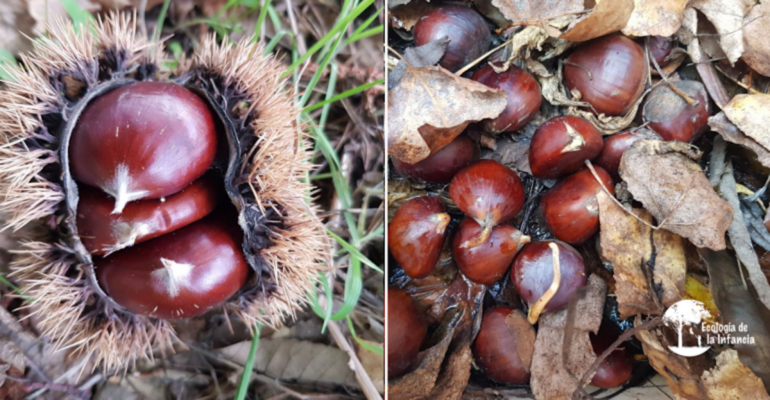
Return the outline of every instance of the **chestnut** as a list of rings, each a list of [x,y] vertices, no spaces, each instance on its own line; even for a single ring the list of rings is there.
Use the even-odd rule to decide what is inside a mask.
[[[591,381],[591,384],[600,388],[610,389],[618,387],[630,380],[633,370],[633,358],[629,351],[622,345],[610,353],[597,368],[596,372]],[[597,357],[603,353],[620,336],[612,328],[602,323],[597,334],[589,333],[590,339],[594,351]]]
[[[632,40],[624,36],[615,34],[594,39],[579,45],[567,59],[564,68],[564,73],[566,84],[570,91],[576,89],[582,94],[582,100],[591,104],[597,113],[612,116],[624,115],[631,109],[644,92],[645,82],[648,76],[648,64],[642,47]]]
[[[433,183],[444,184],[449,183],[454,175],[460,170],[472,162],[477,157],[477,151],[473,141],[464,135],[460,135],[443,148],[433,153],[425,159],[414,164],[410,164],[402,161],[394,157],[392,159],[394,168],[401,176],[408,176],[417,180]]]
[[[677,81],[671,83],[680,94],[667,85],[660,85],[651,92],[645,102],[642,113],[643,121],[647,123],[649,128],[653,130],[661,136],[663,140],[672,141],[692,142],[708,130],[708,119],[710,115],[708,96],[704,85],[696,81]],[[682,97],[681,93],[687,95],[691,104]]]
[[[559,178],[575,172],[584,167],[586,161],[594,158],[601,152],[603,145],[602,135],[592,123],[582,118],[568,115],[551,118],[539,126],[532,137],[529,154],[530,168],[533,176],[543,179],[550,179]]]
[[[492,88],[503,90],[507,96],[507,103],[506,107],[499,116],[493,119],[484,120],[483,124],[486,131],[491,133],[512,132],[524,127],[537,113],[540,107],[542,99],[541,91],[537,80],[528,72],[512,64],[509,69],[501,73],[497,73],[490,64],[472,74],[471,79]]]
[[[650,59],[650,68],[654,69],[654,65],[652,59],[654,59],[658,66],[662,68],[670,64],[671,60],[665,60],[670,55],[674,45],[672,40],[670,37],[658,36],[650,36],[648,39],[648,50]]]
[[[484,18],[477,12],[470,8],[462,6],[441,6],[434,9],[421,18],[414,26],[413,30],[415,45],[420,46],[446,37],[450,38],[445,52],[439,63],[442,67],[454,72],[478,58],[488,50],[492,40],[491,32]]]
[[[91,254],[104,255],[140,243],[176,230],[200,219],[211,213],[216,205],[220,192],[218,181],[211,175],[204,175],[185,189],[162,200],[141,200],[128,203],[121,214],[112,214],[114,199],[97,189],[82,184],[79,191],[80,199],[78,204],[77,219],[78,232],[85,247]]]
[[[530,237],[525,235],[512,226],[504,223],[496,226],[492,229],[489,239],[484,243],[475,247],[462,246],[466,242],[480,236],[482,228],[476,221],[470,218],[464,218],[459,225],[453,241],[453,252],[454,258],[463,274],[472,281],[482,284],[491,284],[499,280],[509,268],[519,248],[530,241]]]
[[[458,208],[481,225],[482,231],[476,239],[464,242],[463,246],[474,247],[485,243],[491,233],[493,227],[515,216],[521,209],[524,203],[524,192],[522,183],[519,177],[513,170],[493,160],[480,160],[468,166],[456,174],[449,186],[449,195]]]
[[[530,307],[529,318],[530,322],[534,324],[541,312],[553,312],[564,308],[577,290],[586,284],[587,280],[583,259],[579,252],[567,244],[557,241],[545,241],[526,244],[516,257],[513,264],[511,279],[517,292]],[[552,288],[554,281],[555,264],[554,257],[555,252],[557,256],[560,275],[558,289],[548,298],[541,299]]]
[[[489,378],[498,383],[509,385],[523,384],[529,381],[530,373],[531,353],[528,360],[522,360],[517,349],[517,341],[530,339],[534,342],[535,335],[532,329],[531,338],[519,337],[512,332],[505,320],[512,314],[522,312],[513,308],[504,306],[496,306],[484,311],[481,325],[473,346],[474,357],[477,364]]]
[[[393,217],[388,228],[388,246],[394,258],[409,276],[415,278],[422,278],[428,276],[438,261],[444,240],[447,227],[451,219],[445,211],[444,205],[438,197],[430,197],[426,196],[412,199],[402,204]]]
[[[558,183],[545,194],[541,199],[540,205],[542,214],[549,229],[558,239],[571,244],[580,244],[589,239],[599,228],[599,211],[596,196],[597,192],[603,190],[589,168],[584,169]],[[614,187],[610,175],[600,167],[593,167],[609,192],[614,195]]]
[[[411,296],[404,291],[389,286],[387,296],[387,320],[388,377],[393,378],[401,375],[409,370],[419,352],[420,346],[427,333],[427,326]]]
[[[249,269],[241,249],[243,236],[239,226],[232,218],[224,218],[220,215],[213,214],[201,220],[168,234],[117,252],[106,258],[96,259],[94,263],[98,282],[107,294],[117,303],[134,313],[162,319],[178,319],[194,317],[200,315],[234,295],[245,283]]]
[[[607,137],[604,141],[604,145],[601,152],[594,162],[597,165],[607,171],[615,182],[620,182],[619,167],[622,155],[635,141],[639,140],[639,137],[632,134],[628,131],[623,132]]]
[[[73,131],[69,147],[69,157],[73,177],[78,181],[100,189],[115,198],[114,213],[120,213],[128,202],[140,199],[156,199],[176,193],[204,174],[214,161],[217,145],[217,137],[213,116],[205,102],[191,91],[177,84],[164,82],[138,82],[122,86],[98,97],[86,106]]]

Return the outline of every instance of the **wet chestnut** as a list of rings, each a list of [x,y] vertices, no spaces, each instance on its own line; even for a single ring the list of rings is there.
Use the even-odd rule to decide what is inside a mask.
[[[493,160],[480,160],[468,166],[456,174],[449,186],[449,195],[458,208],[468,216],[476,220],[482,228],[481,234],[476,238],[461,245],[465,247],[474,247],[485,243],[491,232],[493,227],[515,216],[522,208],[524,201],[524,195],[523,186],[519,177],[513,170]]]
[[[156,199],[176,193],[204,174],[214,161],[217,137],[212,113],[202,99],[189,90],[177,84],[162,82],[140,82],[122,86],[98,97],[86,106],[72,134],[69,150],[69,157],[74,179],[91,186],[99,188],[116,199],[113,212],[120,213],[128,202],[140,199]]]
[[[413,29],[415,45],[420,46],[446,37],[450,38],[445,52],[439,63],[440,65],[449,70],[454,72],[483,55],[489,49],[492,39],[490,30],[483,17],[473,9],[462,6],[441,6],[434,9],[421,18],[415,25]]]
[[[455,139],[443,148],[432,154],[425,159],[414,164],[410,164],[402,161],[394,157],[392,159],[395,170],[403,176],[407,176],[426,182],[444,184],[449,183],[455,174],[475,159],[477,155],[476,147],[470,138],[462,135]]]
[[[648,40],[648,49],[650,58],[655,60],[660,67],[662,68],[670,64],[671,60],[665,60],[671,53],[674,46],[673,41],[670,37],[658,36],[650,36]],[[650,68],[653,68],[653,72],[655,70],[652,60],[650,60]]]
[[[648,64],[642,47],[632,40],[622,35],[609,35],[589,41],[578,46],[567,59],[564,68],[564,77],[569,90],[577,89],[582,94],[582,100],[591,104],[597,113],[613,116],[623,115],[631,109],[644,92],[645,82],[648,76]]]
[[[622,345],[610,353],[598,367],[595,374],[591,380],[591,384],[598,387],[607,389],[619,387],[630,380],[633,370],[633,359],[631,353]],[[601,355],[619,336],[611,327],[602,324],[597,334],[590,333],[590,340],[594,351],[597,356]]]
[[[237,223],[231,218],[224,218],[220,215],[213,214],[201,220],[171,233],[117,252],[105,258],[95,260],[94,264],[99,284],[114,301],[134,313],[164,319],[182,319],[200,315],[234,295],[245,283],[249,269],[241,249],[243,235]]]
[[[587,167],[558,183],[541,198],[540,208],[548,228],[558,239],[571,244],[580,244],[589,239],[599,228],[599,211],[596,196],[597,192],[602,190],[601,186]],[[595,166],[594,169],[610,193],[614,194],[614,187],[610,175],[600,167]]]
[[[217,180],[211,175],[205,175],[183,190],[164,199],[154,200],[141,200],[128,203],[121,214],[112,214],[114,199],[97,189],[82,184],[79,191],[80,197],[77,215],[78,232],[85,247],[91,254],[104,255],[134,245],[176,230],[204,217],[213,211],[221,191]]]
[[[517,292],[530,307],[530,321],[534,323],[541,312],[553,312],[564,308],[577,290],[586,284],[587,279],[583,259],[579,252],[567,244],[557,241],[548,242],[533,242],[524,246],[514,260],[511,277]],[[554,247],[558,253],[558,259],[560,278],[557,291],[544,301],[538,302],[553,287],[554,279]]]
[[[439,258],[445,237],[446,229],[451,219],[448,214],[444,212],[444,205],[438,197],[429,197],[425,196],[412,199],[402,204],[393,217],[388,228],[388,245],[392,255],[404,270],[406,274],[414,278],[421,278],[427,276],[434,268]]]
[[[484,243],[475,247],[463,247],[462,244],[477,237],[481,234],[482,227],[472,218],[464,218],[459,225],[453,240],[453,255],[460,269],[466,277],[477,283],[486,284],[491,284],[502,278],[510,266],[517,252],[522,245],[530,241],[530,237],[525,235],[515,228],[505,223],[496,226],[492,229],[489,239]]]
[[[507,318],[516,312],[522,315],[518,318],[523,318],[523,313],[513,308],[504,306],[497,306],[484,311],[481,325],[473,346],[473,352],[477,364],[489,378],[498,383],[510,385],[523,384],[529,381],[530,375],[531,354],[526,354],[523,361],[518,351],[517,340],[530,340],[534,343],[535,335],[534,330],[530,327],[526,334],[519,336],[515,335],[506,322]]]
[[[538,112],[542,99],[541,91],[537,80],[528,72],[512,64],[509,69],[501,73],[496,73],[491,65],[487,65],[474,73],[471,79],[490,87],[504,91],[507,95],[507,103],[506,107],[499,116],[493,119],[484,120],[483,123],[486,131],[493,133],[508,132],[516,131],[526,125]]]
[[[413,365],[421,344],[427,333],[427,326],[414,301],[405,291],[389,286],[387,296],[387,319],[388,377],[393,378],[401,375],[409,370]]]
[[[529,153],[529,159],[531,171],[534,176],[543,179],[550,179],[562,177],[575,172],[585,166],[585,161],[593,159],[601,152],[603,145],[602,135],[592,123],[580,117],[566,115],[552,118],[540,125],[533,135]]]
[[[596,159],[594,163],[607,171],[615,182],[620,182],[619,167],[622,155],[634,142],[640,139],[639,137],[634,135],[627,131],[626,131],[607,137],[604,141],[604,145],[599,155]]]
[[[678,81],[672,83],[680,93],[685,93],[694,103],[690,104],[667,85],[660,85],[651,92],[645,102],[642,113],[643,121],[666,141],[673,141],[692,142],[708,130],[708,120],[710,113],[708,96],[704,85],[696,81]]]

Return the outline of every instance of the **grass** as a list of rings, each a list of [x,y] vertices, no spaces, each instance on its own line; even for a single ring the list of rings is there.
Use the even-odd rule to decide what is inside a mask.
[[[298,98],[297,106],[302,108],[299,123],[308,126],[315,144],[313,158],[316,163],[321,156],[328,164],[330,172],[306,178],[315,181],[331,179],[336,194],[342,206],[342,215],[350,235],[349,241],[330,231],[330,235],[341,246],[336,256],[339,261],[349,260],[343,294],[343,303],[337,311],[333,310],[333,286],[325,274],[319,273],[318,285],[326,297],[325,307],[321,305],[317,288],[309,294],[311,308],[323,321],[322,332],[326,329],[329,322],[346,320],[352,336],[361,346],[372,352],[383,354],[383,348],[364,341],[357,336],[350,315],[357,307],[363,287],[362,266],[368,266],[382,275],[383,270],[361,253],[361,249],[370,241],[384,234],[384,226],[380,226],[366,233],[366,213],[362,211],[357,218],[349,210],[353,203],[352,191],[342,171],[339,157],[325,130],[331,105],[339,101],[358,94],[374,86],[384,84],[383,79],[367,83],[340,93],[336,92],[338,69],[336,57],[341,49],[360,40],[383,32],[383,25],[372,26],[382,8],[356,26],[362,15],[371,8],[375,0],[344,0],[337,19],[328,32],[303,53],[297,48],[297,42],[291,29],[283,26],[281,18],[270,0],[229,0],[217,14],[210,18],[192,20],[177,28],[205,23],[224,38],[240,30],[240,20],[258,11],[257,23],[251,40],[256,41],[263,39],[263,27],[269,21],[273,25],[275,34],[272,40],[265,44],[265,53],[273,52],[285,36],[291,39],[291,62],[283,76],[292,76],[295,84],[299,78],[300,67],[311,61],[318,66],[316,71]],[[260,326],[257,326],[235,399],[243,400],[247,393],[259,339]],[[95,22],[95,18],[73,0],[60,0],[78,29]],[[159,41],[171,0],[164,0],[153,36],[154,41]],[[16,61],[10,53],[0,50],[0,78],[5,76],[2,66]],[[327,89],[320,100],[314,96],[316,87],[327,74]],[[169,48],[177,60],[183,52],[179,43],[169,42]],[[0,275],[0,281],[18,291],[12,283]],[[320,115],[316,119],[311,113],[320,109]],[[246,8],[245,12],[233,12],[239,7]],[[169,66],[174,67],[175,60]]]

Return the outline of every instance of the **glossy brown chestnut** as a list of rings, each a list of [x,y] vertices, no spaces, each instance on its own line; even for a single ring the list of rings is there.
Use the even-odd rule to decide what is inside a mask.
[[[642,47],[632,40],[624,36],[618,35],[610,35],[595,39],[579,45],[567,59],[564,68],[564,73],[566,84],[570,91],[577,89],[582,94],[582,100],[591,104],[597,112],[610,116],[622,115],[628,112],[642,95],[644,91],[645,81],[648,75],[648,65]]]
[[[106,258],[96,259],[94,263],[98,281],[103,289],[113,300],[133,313],[164,319],[182,319],[200,315],[229,298],[242,287],[247,277],[249,269],[242,252],[242,233],[235,220],[213,214],[205,218],[171,233],[117,252]]]
[[[601,186],[587,167],[558,183],[543,196],[540,204],[542,214],[549,229],[558,239],[571,244],[580,244],[589,239],[599,228],[599,211],[596,196],[597,192],[602,190]],[[614,186],[610,175],[600,167],[595,166],[594,169],[610,193],[614,194]]]
[[[507,106],[498,117],[482,121],[486,130],[491,133],[510,132],[515,131],[526,125],[538,112],[542,99],[541,91],[537,81],[531,74],[512,64],[508,70],[498,74],[489,64],[474,73],[471,79],[490,87],[504,91],[507,95]]]
[[[410,164],[397,159],[396,157],[392,158],[394,169],[403,176],[408,176],[418,180],[433,183],[445,184],[450,182],[453,176],[477,157],[476,147],[468,137],[461,135],[444,147],[423,160],[414,164]]]
[[[444,212],[444,205],[438,197],[429,197],[425,196],[412,199],[402,204],[393,217],[388,228],[388,245],[392,255],[404,270],[406,274],[414,278],[423,278],[430,274],[438,261],[446,234],[446,229],[451,219],[449,215]]]
[[[498,306],[484,311],[480,329],[473,346],[474,355],[476,362],[490,379],[501,384],[514,385],[528,382],[530,377],[530,365],[521,359],[517,351],[517,338],[512,335],[505,321],[509,314],[521,312],[510,307]]]
[[[419,348],[427,333],[427,326],[414,301],[405,291],[395,288],[389,287],[387,296],[388,366],[388,377],[393,378],[401,375],[409,370],[419,352]]]
[[[585,161],[593,159],[601,152],[603,145],[602,135],[591,122],[576,116],[565,115],[552,118],[542,124],[534,133],[530,147],[529,156],[530,167],[533,176],[543,179],[552,179],[562,177],[575,172],[585,166]]]
[[[211,166],[215,157],[217,137],[213,117],[204,101],[188,89],[176,84],[160,82],[140,82],[123,86],[98,97],[85,108],[73,132],[70,143],[69,155],[73,177],[78,181],[99,188],[116,199],[113,213],[120,213],[127,202],[140,199],[155,199],[171,195],[188,186]]]
[[[645,102],[642,115],[644,122],[648,123],[648,127],[656,132],[666,141],[673,141],[692,142],[708,130],[708,119],[710,115],[708,96],[704,85],[696,81],[678,81],[672,83],[679,91],[685,93],[693,100],[697,102],[691,105],[686,102],[680,95],[676,93],[667,85],[660,85],[651,92]]]
[[[557,311],[565,307],[571,298],[578,289],[586,284],[587,279],[582,257],[576,249],[564,243],[556,241],[554,242],[535,242],[525,245],[514,260],[511,278],[518,293],[531,307],[543,296],[552,284],[554,276],[553,255],[548,243],[555,243],[558,248],[561,278],[558,289],[555,294],[545,306],[543,311],[550,312]]]
[[[198,179],[185,189],[162,200],[141,200],[128,203],[121,214],[112,214],[115,199],[97,189],[82,184],[79,189],[80,200],[78,204],[77,221],[78,232],[86,249],[93,254],[104,255],[148,240],[178,229],[204,217],[213,211],[221,191],[216,178],[210,173]]]
[[[635,141],[640,138],[627,131],[625,131],[608,137],[604,141],[604,145],[601,152],[594,163],[607,171],[615,182],[620,182],[619,167],[622,155]]]
[[[482,230],[481,226],[474,220],[470,218],[464,218],[459,225],[453,240],[453,251],[454,259],[465,276],[475,282],[482,284],[491,284],[502,278],[510,266],[517,252],[525,243],[529,243],[530,237],[525,235],[515,228],[505,223],[498,225],[494,227],[488,240],[484,243],[475,247],[463,247],[462,244],[479,236]]]
[[[608,389],[618,387],[629,381],[632,375],[633,369],[632,357],[629,351],[621,345],[618,349],[614,350],[598,367],[596,373],[592,379],[591,384],[598,387]],[[603,324],[599,330],[598,334],[590,333],[590,338],[594,352],[598,356],[602,354],[618,337],[619,335]]]
[[[673,49],[673,42],[670,37],[656,36],[650,36],[648,40],[648,46],[649,56],[654,59],[661,68],[667,66],[671,61],[666,59]],[[650,67],[654,69],[654,65],[650,59]]]
[[[416,23],[413,29],[415,45],[420,46],[446,37],[450,39],[445,52],[439,63],[443,67],[453,72],[458,70],[483,54],[488,50],[492,39],[490,30],[483,17],[473,9],[462,6],[441,6],[429,12]]]
[[[491,233],[493,227],[515,216],[522,208],[524,201],[524,193],[521,181],[517,174],[512,170],[493,160],[480,160],[470,165],[457,173],[450,183],[449,190],[450,197],[460,210],[480,224],[482,228],[482,232],[479,237],[463,244],[464,247],[474,247],[484,243]]]

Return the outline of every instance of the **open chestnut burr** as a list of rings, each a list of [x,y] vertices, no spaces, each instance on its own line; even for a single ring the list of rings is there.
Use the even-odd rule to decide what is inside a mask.
[[[215,309],[241,319],[250,327],[261,321],[272,326],[293,315],[305,301],[322,264],[330,264],[330,243],[314,207],[305,202],[311,188],[305,177],[310,168],[308,142],[296,124],[299,112],[284,89],[283,66],[253,43],[219,45],[214,36],[203,37],[195,55],[175,68],[161,67],[160,48],[136,31],[136,22],[126,14],[113,14],[91,28],[78,31],[68,23],[40,38],[35,52],[26,56],[25,68],[8,68],[9,86],[0,93],[0,129],[8,149],[0,155],[0,163],[16,167],[0,169],[0,195],[7,218],[5,228],[19,229],[32,224],[40,229],[17,249],[12,268],[18,283],[40,317],[36,327],[53,346],[93,356],[93,361],[107,370],[119,370],[137,358],[145,357],[177,341],[175,327],[167,320],[191,317]]]

